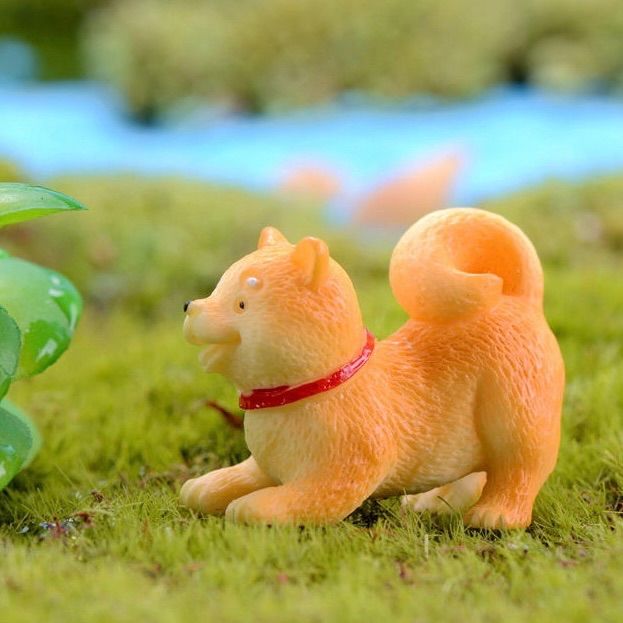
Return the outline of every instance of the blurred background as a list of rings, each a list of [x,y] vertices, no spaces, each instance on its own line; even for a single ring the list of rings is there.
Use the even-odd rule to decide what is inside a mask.
[[[327,236],[350,269],[384,275],[388,251],[399,232],[426,212],[450,205],[485,205],[511,216],[531,234],[546,262],[578,261],[618,249],[622,243],[623,159],[623,3],[617,0],[265,0],[0,0],[0,179],[41,182],[72,194],[92,208],[88,216],[60,218],[4,232],[3,244],[68,273],[99,308],[133,300],[140,313],[153,314],[178,292],[183,271],[189,291],[210,288],[227,263],[253,246],[258,229],[269,221],[286,229],[292,238],[309,232]]]
[[[0,496],[1,605],[6,621],[176,621],[200,611],[217,621],[275,621],[383,620],[548,621],[621,620],[623,464],[623,0],[0,0],[0,180],[38,183],[72,195],[90,209],[1,228],[0,248],[65,274],[85,296],[85,311],[67,355],[42,375],[11,387],[10,397],[34,417],[45,439],[40,456]],[[196,350],[182,338],[183,302],[208,294],[229,264],[255,248],[260,228],[272,223],[294,241],[305,235],[321,236],[353,279],[368,328],[382,339],[406,320],[387,284],[388,259],[401,232],[425,213],[451,205],[474,205],[498,212],[520,226],[534,242],[546,271],[545,312],[563,351],[568,376],[560,461],[537,503],[534,526],[524,535],[465,534],[457,520],[401,519],[373,505],[340,528],[306,532],[248,532],[214,522],[197,522],[177,507],[181,482],[248,456],[232,385],[199,369]]]

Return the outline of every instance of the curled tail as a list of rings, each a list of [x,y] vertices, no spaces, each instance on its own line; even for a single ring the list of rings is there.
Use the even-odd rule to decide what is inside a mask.
[[[543,274],[537,254],[531,242],[519,228],[500,216],[479,209],[457,208],[436,211],[419,220],[403,236],[394,249],[390,265],[390,282],[395,297],[411,318],[428,321],[447,322],[465,317],[476,311],[491,308],[505,296],[520,298],[529,306],[541,308],[543,296]]]

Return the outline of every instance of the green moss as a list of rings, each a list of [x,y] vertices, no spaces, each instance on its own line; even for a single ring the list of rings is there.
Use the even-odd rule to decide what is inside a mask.
[[[525,230],[534,243],[544,263],[564,267],[583,267],[600,264],[620,265],[620,259],[623,252],[623,218],[621,214],[621,203],[623,196],[623,176],[605,176],[580,184],[570,184],[554,180],[530,190],[517,193],[509,197],[486,203],[484,207],[493,211],[502,213]]]
[[[396,621],[618,621],[623,593],[623,284],[620,278],[621,248],[612,241],[620,224],[615,212],[623,197],[623,182],[613,178],[578,186],[551,185],[497,202],[495,208],[514,217],[533,237],[546,262],[546,312],[560,340],[567,366],[568,385],[563,423],[563,442],[558,466],[537,500],[534,525],[526,532],[496,535],[466,530],[458,518],[402,515],[395,500],[369,504],[337,527],[301,530],[238,527],[215,518],[199,519],[177,505],[177,491],[185,478],[241,459],[247,454],[242,434],[203,404],[207,398],[235,410],[236,396],[228,382],[200,373],[195,350],[182,340],[179,298],[185,288],[193,295],[202,269],[218,275],[233,257],[252,248],[263,209],[285,219],[274,200],[179,181],[67,180],[54,187],[70,192],[92,208],[79,219],[55,218],[54,236],[70,241],[56,250],[58,262],[77,262],[96,234],[111,236],[120,257],[132,251],[133,239],[153,249],[150,262],[128,261],[123,270],[149,274],[168,302],[154,304],[149,322],[141,305],[126,297],[103,305],[92,297],[70,351],[44,375],[12,389],[11,396],[34,415],[45,438],[40,456],[0,495],[1,613],[9,621],[174,621],[195,618],[224,621],[359,621],[371,618]],[[381,337],[401,324],[405,316],[393,300],[383,271],[390,249],[386,246],[369,259],[359,243],[355,279],[367,323]],[[583,212],[600,215],[602,235],[583,242],[569,222]],[[23,251],[35,248],[29,235],[45,234],[46,245],[53,242],[51,230],[37,229],[12,242]],[[300,236],[309,226],[303,213],[289,214],[285,229]],[[351,248],[332,246],[335,258],[352,268]],[[196,261],[210,231],[215,232],[203,261]],[[98,269],[83,267],[85,284],[99,276]],[[202,221],[200,206],[216,224],[213,229]],[[240,204],[248,208],[247,219],[233,215]],[[91,213],[95,221],[75,232]],[[175,302],[170,308],[166,291],[173,289]]]

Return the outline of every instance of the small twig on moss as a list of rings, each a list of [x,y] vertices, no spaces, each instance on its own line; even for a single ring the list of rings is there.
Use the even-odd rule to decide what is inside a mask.
[[[222,415],[228,425],[229,424],[232,428],[239,429],[243,429],[243,419],[240,415],[236,414],[217,403],[217,402],[208,399],[204,401],[204,405],[217,411]]]

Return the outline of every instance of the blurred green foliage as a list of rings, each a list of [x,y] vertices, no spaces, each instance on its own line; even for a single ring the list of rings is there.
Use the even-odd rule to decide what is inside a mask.
[[[623,86],[623,4],[618,0],[520,0],[524,7],[522,42],[516,52],[515,60],[518,70],[531,81],[544,86],[564,90],[577,90],[608,85],[619,91]]]
[[[293,242],[308,234],[327,239],[332,253],[355,278],[386,278],[390,251],[401,232],[376,233],[368,231],[331,228],[317,205],[177,178],[155,178],[128,176],[60,177],[47,183],[90,207],[79,219],[61,214],[49,220],[15,225],[0,233],[0,246],[68,275],[89,302],[100,311],[122,308],[148,317],[176,314],[185,300],[210,293],[223,271],[234,261],[255,248],[260,228],[269,224],[279,227]],[[549,266],[587,269],[594,265],[619,267],[623,250],[623,176],[613,176],[575,185],[555,181],[485,204],[488,209],[503,214],[523,228],[535,244],[544,263]]]
[[[335,246],[364,266],[374,251],[358,249],[356,239],[343,232],[329,232],[319,209],[311,204],[285,204],[278,197],[255,195],[232,188],[215,187],[205,183],[179,179],[102,176],[53,179],[49,184],[88,205],[90,210],[77,219],[67,219],[65,215],[56,216],[42,225],[36,222],[13,226],[0,234],[0,245],[58,270],[69,277],[88,300],[101,310],[122,306],[150,316],[164,310],[168,314],[179,310],[185,300],[210,293],[226,266],[255,248],[261,227],[269,224],[279,227],[294,240],[309,234],[323,235]]]
[[[80,75],[85,69],[79,42],[85,40],[86,64],[94,75],[110,81],[121,89],[134,115],[149,120],[171,104],[190,104],[207,99],[251,110],[272,110],[330,100],[343,91],[360,90],[382,97],[401,97],[423,92],[450,97],[470,96],[497,82],[509,79],[526,80],[550,87],[575,90],[606,84],[623,89],[623,4],[618,0],[476,0],[296,0],[175,0],[0,0],[0,34],[20,37],[38,49],[43,78],[65,78]]]
[[[594,86],[596,82],[623,85],[623,4],[617,0],[515,0],[443,0],[296,0],[238,0],[181,0],[174,3],[161,0],[116,0],[89,20],[85,38],[88,63],[94,75],[110,81],[121,89],[133,114],[148,121],[172,104],[191,104],[204,99],[250,110],[275,110],[330,100],[343,91],[360,90],[382,97],[404,97],[418,92],[449,97],[470,96],[493,84],[508,79],[533,81],[553,88],[576,89]]]
[[[25,176],[23,172],[17,164],[10,160],[2,158],[0,158],[0,182],[21,182],[25,180]]]
[[[94,74],[114,82],[125,95],[133,112],[146,119],[169,104],[188,98],[208,98],[252,110],[273,109],[325,101],[348,89],[363,89],[382,96],[399,96],[418,91],[458,96],[471,94],[504,77],[503,54],[513,36],[513,3],[509,0],[481,0],[477,19],[473,19],[473,8],[463,0],[370,0],[362,4],[359,0],[245,0],[238,2],[184,0],[174,3],[157,0],[126,0],[114,3],[92,19],[87,32],[86,48]]]
[[[85,22],[87,63],[93,72],[119,86],[136,116],[149,118],[173,102],[210,98],[256,111],[324,101],[345,90],[356,89],[390,97],[422,92],[451,96],[468,96],[495,82],[510,78],[525,79],[554,88],[577,89],[605,82],[623,88],[623,4],[617,0],[516,0],[444,0],[296,0],[239,0],[235,2],[215,0],[0,0],[0,35],[18,36],[34,46],[39,53],[43,78],[67,78],[81,74],[84,68],[79,49],[80,32]]]
[[[88,12],[105,4],[107,0],[0,0],[0,36],[7,35],[19,38],[34,46],[39,54],[42,78],[62,79],[78,75],[83,70],[79,52],[79,32],[84,19]]]

